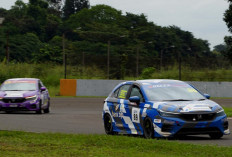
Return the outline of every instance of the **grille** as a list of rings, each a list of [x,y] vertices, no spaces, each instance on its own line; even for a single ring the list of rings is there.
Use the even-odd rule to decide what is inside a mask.
[[[173,125],[169,124],[163,124],[161,131],[164,132],[169,132],[173,129]]]
[[[212,120],[216,117],[216,113],[204,113],[202,114],[182,114],[181,113],[180,118],[186,121],[210,121]]]
[[[3,98],[2,102],[3,101],[5,103],[21,103],[25,101],[25,98]]]

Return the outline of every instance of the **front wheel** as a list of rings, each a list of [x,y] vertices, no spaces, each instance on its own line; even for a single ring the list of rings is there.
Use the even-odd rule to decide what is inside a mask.
[[[41,102],[40,101],[39,108],[36,112],[37,114],[41,114],[42,112],[41,106]]]
[[[50,111],[50,101],[49,99],[47,106],[47,108],[43,110],[45,114],[46,113],[49,113]]]
[[[143,124],[144,134],[144,138],[148,139],[153,138],[154,138],[154,127],[151,119],[147,117],[147,119],[146,117]]]
[[[115,133],[113,130],[112,119],[110,115],[108,114],[107,113],[104,117],[104,126],[106,134],[110,135],[114,135]]]

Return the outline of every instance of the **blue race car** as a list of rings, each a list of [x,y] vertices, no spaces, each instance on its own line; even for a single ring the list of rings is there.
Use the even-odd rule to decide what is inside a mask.
[[[222,107],[209,99],[209,95],[200,93],[198,90],[189,84],[181,81],[173,80],[140,80],[136,81],[130,81],[121,83],[117,85],[105,100],[102,115],[106,134],[116,134],[120,133],[125,134],[131,134],[142,135],[146,138],[161,137],[170,137],[186,135],[208,134],[212,139],[218,139],[225,135],[230,134],[227,118]]]

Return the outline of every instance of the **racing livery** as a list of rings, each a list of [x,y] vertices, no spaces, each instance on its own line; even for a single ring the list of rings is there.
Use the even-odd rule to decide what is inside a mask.
[[[49,113],[50,111],[49,106],[50,108],[50,99],[48,91],[44,85],[43,84],[41,80],[32,78],[16,78],[14,79],[9,79],[5,81],[4,82],[1,86],[0,89],[0,109],[1,111],[5,111],[8,113],[14,111],[34,111],[39,114],[43,112],[42,111],[43,109],[44,113]]]
[[[130,81],[121,83],[117,86],[114,89],[105,100],[102,115],[106,134],[116,134],[120,133],[125,134],[133,134],[142,135],[146,138],[161,137],[170,137],[183,135],[207,134],[212,138],[217,139],[230,133],[228,125],[227,117],[222,107],[209,99],[209,95],[203,94],[191,85],[182,81],[172,80],[140,80],[136,81]]]

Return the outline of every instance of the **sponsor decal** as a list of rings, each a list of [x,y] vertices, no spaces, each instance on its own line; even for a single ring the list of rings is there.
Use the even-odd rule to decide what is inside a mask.
[[[169,84],[159,84],[155,85],[149,86],[149,88],[164,88],[172,86]]]
[[[212,111],[209,105],[205,104],[189,104],[184,107],[183,108],[180,112],[185,112],[200,111]]]
[[[126,112],[123,100],[120,100],[120,104],[121,102],[120,107],[120,112],[125,113],[126,113]]]
[[[9,92],[6,92],[7,96],[6,94],[6,97],[23,97],[23,93],[21,92],[22,93],[16,92],[11,92],[13,91]]]
[[[154,119],[154,123],[161,123],[161,119]]]
[[[147,115],[146,110],[147,112],[147,108],[144,108],[142,113],[142,117],[146,117]]]
[[[197,91],[193,88],[187,88],[188,92],[193,93],[197,93]]]
[[[112,116],[114,117],[118,117],[122,118],[123,117],[123,113],[121,112],[112,112]]]
[[[152,107],[156,109],[158,109],[160,105],[160,107],[167,105],[166,102],[156,102],[158,103],[153,103],[153,106]]]
[[[4,84],[8,84],[17,83],[36,83],[36,81],[29,80],[31,81],[27,80],[19,80],[21,81],[17,80],[11,80],[13,81],[8,81],[4,82]]]
[[[144,85],[152,85],[149,83],[141,83]]]
[[[119,98],[121,99],[125,99],[126,98],[127,90],[121,90],[119,94]]]
[[[119,105],[118,103],[115,107],[115,111],[118,111],[119,107]]]

